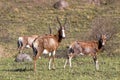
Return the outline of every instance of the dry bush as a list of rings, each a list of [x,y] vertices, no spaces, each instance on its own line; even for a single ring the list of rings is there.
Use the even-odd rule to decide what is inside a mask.
[[[114,1],[116,0],[101,0],[101,4],[106,4],[104,5],[109,4],[116,2]]]
[[[109,35],[107,36],[110,38],[115,35],[118,31],[117,27],[118,29],[118,27],[115,26],[115,21],[113,17],[113,19],[109,17],[110,18],[105,18],[100,17],[96,18],[92,21],[91,25],[91,29],[90,32],[89,31],[87,35],[89,39],[96,39],[98,35],[99,36],[103,34]]]
[[[106,43],[105,49],[107,50],[104,50],[108,53],[106,54],[113,54],[116,49],[117,49],[119,45],[120,44],[116,42],[116,41],[118,37],[117,38],[116,34],[119,33],[119,29],[120,29],[118,25],[119,25],[119,19],[108,17],[98,17],[94,19],[91,24],[91,29],[86,35],[87,39],[90,40],[97,40],[97,37],[95,36],[100,36],[102,34],[106,34],[108,38],[107,45]]]
[[[94,4],[99,6],[100,4],[100,0],[89,0],[89,2],[90,4]]]
[[[100,6],[102,4],[107,5],[108,4],[112,4],[118,2],[118,0],[88,0],[90,4],[94,4]]]

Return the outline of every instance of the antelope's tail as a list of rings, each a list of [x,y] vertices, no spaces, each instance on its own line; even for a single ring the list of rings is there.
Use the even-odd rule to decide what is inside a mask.
[[[18,49],[23,46],[23,44],[21,40],[19,38],[17,42]]]

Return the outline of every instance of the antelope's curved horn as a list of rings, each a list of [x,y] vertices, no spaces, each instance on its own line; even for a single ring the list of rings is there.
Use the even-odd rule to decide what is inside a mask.
[[[64,26],[65,26],[67,19],[66,17],[65,19]]]
[[[51,35],[52,33],[52,31],[50,26],[49,24],[49,29]]]
[[[61,28],[61,26],[62,26],[60,22],[58,17],[56,17],[58,22]]]

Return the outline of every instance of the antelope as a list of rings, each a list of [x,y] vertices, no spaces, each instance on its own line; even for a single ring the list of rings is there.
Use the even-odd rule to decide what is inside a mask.
[[[49,64],[48,69],[51,70],[51,62],[52,64],[52,69],[55,69],[54,62],[56,51],[59,45],[63,38],[64,39],[66,37],[65,34],[65,28],[66,20],[65,18],[65,22],[63,26],[61,24],[57,16],[57,20],[58,22],[60,27],[59,28],[57,32],[58,33],[54,35],[54,34],[47,35],[45,36],[39,37],[34,41],[32,46],[34,55],[33,61],[34,59],[34,72],[36,72],[36,62],[38,58],[43,54],[41,53],[48,54],[49,54]]]
[[[67,63],[69,63],[69,66],[72,67],[71,61],[74,56],[79,55],[89,55],[93,57],[91,58],[93,58],[96,70],[99,70],[99,66],[97,58],[97,52],[100,51],[105,44],[107,39],[107,36],[105,35],[101,35],[98,40],[99,41],[85,41],[87,42],[83,41],[77,41],[71,42],[73,43],[69,46],[68,51],[67,58],[65,63],[64,68],[66,67]]]
[[[27,48],[31,48],[32,46],[33,41],[39,36],[37,35],[32,35],[30,36],[23,36],[19,37],[17,42],[18,46],[19,53],[23,53],[23,49],[26,47]],[[49,25],[49,30],[51,35],[51,29]],[[47,35],[49,34],[44,34]]]
[[[31,48],[32,46],[33,41],[39,36],[37,35],[32,35],[30,36],[23,36],[19,37],[17,42],[18,46],[19,53],[22,53],[24,48],[27,47],[27,48]]]

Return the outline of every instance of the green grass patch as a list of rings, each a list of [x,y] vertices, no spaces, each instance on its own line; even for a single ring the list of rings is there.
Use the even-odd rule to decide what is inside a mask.
[[[34,73],[33,68],[33,63],[31,62],[26,62],[18,63],[14,62],[14,58],[5,59],[1,59],[0,62],[0,79],[5,80],[28,80],[26,79],[33,80],[40,80],[38,79],[45,80],[69,80],[88,80],[118,80],[120,77],[119,78],[120,72],[120,61],[118,56],[115,56],[111,57],[105,56],[103,57],[99,55],[99,60],[100,70],[98,71],[95,70],[95,66],[93,64],[92,58],[87,56],[85,57],[78,57],[73,59],[72,62],[73,66],[71,69],[67,64],[66,69],[63,68],[65,60],[64,58],[56,59],[55,63],[56,69],[57,70],[48,70],[48,58],[45,58],[43,57],[37,61],[37,71],[38,72]]]

